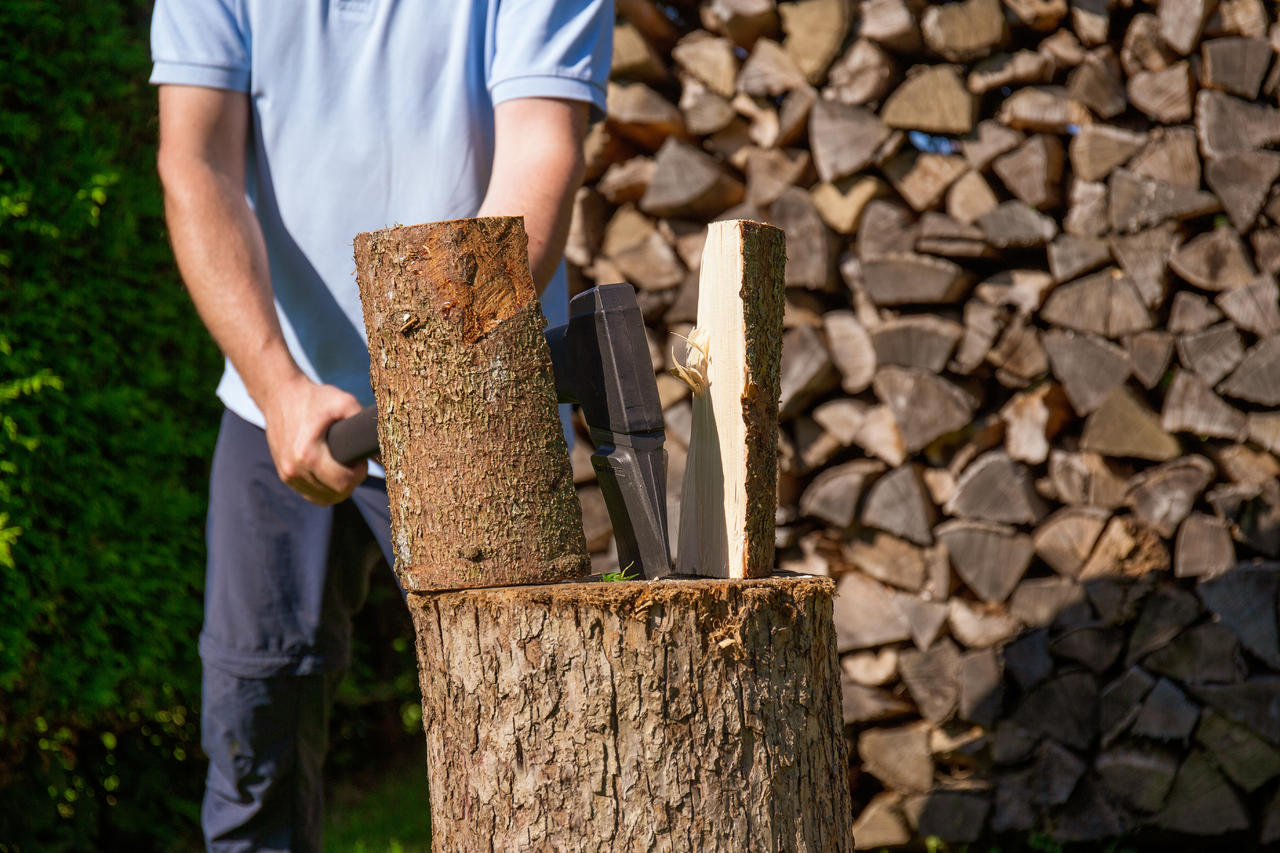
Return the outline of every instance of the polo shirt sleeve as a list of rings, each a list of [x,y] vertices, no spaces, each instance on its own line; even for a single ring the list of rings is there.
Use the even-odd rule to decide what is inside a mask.
[[[500,0],[496,19],[493,60],[490,64],[487,82],[493,104],[521,97],[544,97],[583,101],[592,105],[593,119],[603,117],[605,109],[606,85],[611,60],[614,13],[614,0]]]
[[[250,67],[247,23],[243,15],[242,0],[157,0],[153,13],[151,35],[153,70],[150,80],[152,84],[180,84],[248,92],[250,85]]]

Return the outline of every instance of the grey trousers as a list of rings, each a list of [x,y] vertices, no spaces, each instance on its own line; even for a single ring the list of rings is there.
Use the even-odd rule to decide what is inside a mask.
[[[204,625],[198,642],[203,665],[202,744],[210,762],[202,808],[202,824],[209,851],[319,851],[323,802],[322,770],[326,748],[329,711],[337,681],[349,662],[352,616],[364,602],[368,586],[366,551],[371,535],[391,563],[389,513],[384,481],[370,476],[343,505],[322,508],[308,503],[278,479],[262,430],[227,411],[223,417],[211,473]]]

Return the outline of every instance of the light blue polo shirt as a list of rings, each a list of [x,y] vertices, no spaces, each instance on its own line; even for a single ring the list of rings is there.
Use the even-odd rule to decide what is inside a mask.
[[[613,0],[157,0],[152,22],[153,83],[194,85],[248,92],[253,106],[246,193],[263,229],[277,310],[290,351],[308,377],[346,389],[366,404],[372,403],[366,333],[354,274],[353,239],[357,233],[391,226],[474,216],[484,197],[493,161],[495,103],[522,97],[553,97],[591,103],[595,117],[603,114],[613,26]],[[230,410],[261,427],[265,422],[231,363],[227,362],[217,395]],[[549,323],[563,323],[568,313],[563,264],[542,297]]]

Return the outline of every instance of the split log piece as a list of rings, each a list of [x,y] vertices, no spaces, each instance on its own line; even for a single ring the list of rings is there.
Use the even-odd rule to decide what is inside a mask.
[[[957,482],[955,492],[944,508],[948,515],[985,521],[1013,523],[1035,523],[1043,516],[1045,509],[1043,503],[1035,493],[1025,468],[1014,460],[1003,450],[992,450],[980,456],[964,470]]]
[[[1146,669],[1185,684],[1224,683],[1236,683],[1244,680],[1247,670],[1240,654],[1239,643],[1233,632],[1219,624],[1210,623],[1192,627],[1143,659],[1143,664]]]
[[[1239,366],[1217,387],[1220,392],[1233,397],[1268,406],[1280,405],[1280,335],[1273,335],[1262,339],[1246,352]]]
[[[1101,181],[1106,179],[1114,169],[1129,160],[1147,142],[1147,135],[1104,124],[1093,124],[1082,127],[1069,144],[1069,155],[1073,173],[1085,181]]]
[[[979,122],[970,137],[961,141],[961,151],[973,169],[979,172],[984,171],[995,158],[1017,147],[1023,139],[1023,135],[1001,123],[991,119]]]
[[[1056,67],[1052,57],[1042,52],[1027,50],[1020,50],[1013,54],[1001,53],[995,54],[975,64],[966,79],[967,88],[972,92],[980,95],[992,90],[1015,84],[1034,83],[1047,83],[1052,80]]]
[[[1225,322],[1203,330],[1178,336],[1177,347],[1181,362],[1210,384],[1215,383],[1231,372],[1243,357],[1244,349],[1240,336],[1233,323]]]
[[[1220,226],[1188,241],[1175,251],[1170,260],[1170,267],[1180,276],[1196,286],[1206,290],[1223,291],[1244,285],[1254,278],[1255,272],[1247,252],[1237,232],[1228,226]]]
[[[808,193],[797,187],[787,187],[770,208],[770,222],[785,232],[788,255],[785,283],[787,287],[798,287],[818,291],[827,290],[833,287],[835,243]]]
[[[889,252],[863,261],[862,270],[867,293],[876,304],[886,306],[923,303],[928,304],[959,302],[967,293],[972,284],[972,279],[965,269],[949,261],[913,252]]]
[[[858,736],[857,749],[864,770],[879,779],[894,791],[927,792],[932,788],[934,779],[934,765],[929,749],[929,734],[931,726],[924,721],[894,728],[867,729]]]
[[[1155,680],[1141,668],[1135,666],[1129,668],[1101,691],[1099,703],[1099,722],[1102,746],[1106,747],[1126,731],[1141,711],[1143,701],[1155,684]]]
[[[1148,145],[1130,161],[1127,168],[1139,175],[1165,183],[1194,190],[1199,189],[1201,182],[1201,161],[1195,129],[1189,126],[1157,127],[1150,131]]]
[[[869,332],[874,351],[876,364],[916,367],[936,373],[942,371],[963,332],[963,327],[953,321],[930,315],[918,315],[889,320]]]
[[[971,225],[981,216],[997,207],[999,202],[989,185],[979,172],[971,169],[963,174],[948,188],[945,201],[945,208],[948,215],[963,224]]]
[[[1133,376],[1139,380],[1145,388],[1152,389],[1164,376],[1172,356],[1174,339],[1172,335],[1163,331],[1156,330],[1141,332],[1127,337],[1126,342]]]
[[[1060,574],[1069,577],[1076,577],[1089,557],[1111,514],[1106,508],[1090,506],[1063,507],[1039,525],[1034,535],[1033,544],[1035,554]]]
[[[850,25],[848,5],[844,0],[801,0],[778,6],[782,29],[785,34],[783,46],[810,83],[818,86],[826,76],[827,70],[838,55]]]
[[[1226,775],[1246,792],[1253,792],[1280,773],[1280,750],[1270,745],[1244,727],[1232,722],[1214,711],[1210,710],[1203,712],[1195,733],[1195,739],[1207,752]]]
[[[972,649],[983,649],[1001,645],[1016,636],[1023,626],[1001,606],[971,602],[954,596],[948,602],[948,625],[950,634],[965,646]]]
[[[1110,794],[1126,806],[1145,813],[1158,811],[1163,805],[1178,770],[1178,759],[1172,751],[1148,746],[1124,745],[1109,749],[1097,756],[1094,766]]]
[[[1041,578],[1031,578],[1020,581],[1009,599],[1009,611],[1012,616],[1027,625],[1034,627],[1069,627],[1087,622],[1090,616],[1083,586],[1070,578],[1052,576]]]
[[[1199,496],[1213,479],[1215,472],[1213,464],[1203,456],[1189,455],[1140,472],[1130,480],[1127,491],[1127,502],[1137,520],[1166,538],[1170,538],[1190,512]]]
[[[1280,154],[1269,151],[1246,151],[1221,159],[1209,159],[1204,170],[1206,182],[1222,202],[1223,208],[1235,229],[1244,233],[1252,228],[1280,172]]]
[[[977,102],[954,69],[948,65],[917,66],[909,70],[905,81],[889,95],[880,111],[882,121],[891,127],[952,135],[964,135],[972,129],[975,121]],[[866,31],[864,18],[863,35],[869,35]]]
[[[929,210],[940,204],[948,187],[966,171],[965,161],[961,156],[911,151],[902,151],[883,164],[882,171],[898,193],[917,211]]]
[[[943,523],[936,528],[935,535],[947,548],[952,564],[960,578],[984,601],[995,603],[1003,602],[1015,588],[1030,563],[1033,551],[1031,538],[1005,525],[979,521],[954,520]]]
[[[850,528],[857,514],[857,509],[864,489],[869,481],[884,470],[884,464],[875,460],[858,459],[823,470],[805,490],[800,499],[800,510],[803,515],[821,519],[837,529]]]
[[[1132,734],[1163,741],[1183,741],[1190,737],[1198,719],[1199,709],[1171,680],[1160,678],[1145,699],[1140,710],[1131,727]]]
[[[815,166],[821,179],[830,182],[862,170],[872,163],[878,150],[892,131],[873,112],[865,108],[823,99],[815,104],[809,116],[809,140]]]
[[[968,425],[977,402],[959,388],[939,376],[921,370],[888,366],[879,369],[873,381],[873,388],[877,397],[890,409],[900,430],[904,444],[908,452],[918,451],[943,435]]]
[[[882,533],[876,533],[868,539],[856,539],[843,547],[843,555],[845,560],[867,575],[880,581],[910,592],[919,592],[924,585],[927,569],[923,555],[919,548],[901,539]],[[906,615],[914,630],[916,621],[908,598],[902,597],[896,599],[900,610]],[[872,460],[854,460],[867,465]]]
[[[829,69],[827,92],[834,94],[835,99],[848,104],[861,105],[880,100],[888,90],[896,71],[894,59],[873,41],[867,38],[857,38],[841,58]]]
[[[997,158],[992,165],[994,171],[1008,189],[1017,197],[1031,206],[1040,209],[1056,207],[1061,197],[1060,184],[1065,155],[1062,145],[1057,136],[1046,134],[1034,134],[1014,150]]]
[[[823,182],[809,190],[812,201],[823,221],[839,234],[852,234],[858,229],[864,211],[871,200],[884,193],[887,189],[882,181],[873,176],[847,178],[831,183]]]
[[[911,639],[910,626],[890,590],[875,581],[854,572],[848,572],[841,577],[837,585],[834,601],[834,622],[837,638],[837,648],[840,653],[860,649],[878,647]]]
[[[700,30],[695,30],[680,40],[671,50],[672,57],[681,68],[700,81],[711,91],[724,98],[732,98],[736,90],[736,80],[738,72],[738,63],[733,50],[733,45],[728,39],[717,37]]]
[[[1001,105],[997,117],[999,121],[1011,128],[1022,131],[1053,134],[1067,133],[1070,126],[1087,123],[1088,114],[1084,107],[1071,99],[1065,86],[1024,86],[1005,99]]]
[[[1058,233],[1057,225],[1053,219],[1040,213],[1024,202],[1011,200],[1002,203],[992,210],[980,216],[977,220],[989,244],[996,248],[1032,248],[1048,245]]]
[[[1113,267],[1057,287],[1049,294],[1040,312],[1042,319],[1054,325],[1111,338],[1119,338],[1125,335],[1150,329],[1153,322],[1132,281],[1120,269]]]
[[[1090,334],[1079,334],[1055,329],[1043,334],[1042,340],[1054,375],[1062,385],[1073,409],[1080,415],[1088,415],[1100,407],[1114,389],[1122,385],[1130,374],[1130,359],[1125,350],[1110,342]]]
[[[1206,381],[1196,374],[1177,369],[1166,396],[1161,416],[1161,425],[1170,432],[1182,432],[1235,440],[1242,439],[1247,429],[1246,416],[1216,395]]]
[[[1185,290],[1174,293],[1168,321],[1166,325],[1169,331],[1178,334],[1201,331],[1222,319],[1222,312],[1209,302],[1207,298],[1195,292]]]
[[[1205,89],[1196,95],[1196,127],[1202,155],[1211,160],[1252,151],[1280,141],[1280,109],[1236,98],[1221,92]]]
[[[1108,217],[1112,229],[1120,233],[1139,231],[1166,221],[1179,221],[1217,211],[1220,207],[1219,199],[1211,193],[1150,179],[1124,168],[1117,168],[1108,181],[1109,208]]]
[[[1067,80],[1068,93],[1072,98],[1088,107],[1094,114],[1103,119],[1112,119],[1124,112],[1128,105],[1127,98],[1122,80],[1122,69],[1114,51],[1109,45],[1089,52],[1069,74]]]
[[[1280,331],[1280,291],[1272,274],[1257,277],[1245,285],[1221,293],[1215,299],[1216,304],[1237,327],[1262,337],[1273,335]]]
[[[1139,71],[1128,79],[1127,92],[1129,100],[1135,107],[1153,120],[1165,124],[1175,124],[1187,121],[1192,118],[1194,85],[1190,64],[1184,60],[1158,71]]]
[[[1086,420],[1080,444],[1082,449],[1112,456],[1126,456],[1157,461],[1165,461],[1179,455],[1180,449],[1177,440],[1162,428],[1154,413],[1125,386],[1120,386],[1110,393],[1100,406]]]
[[[1217,836],[1248,827],[1250,823],[1249,816],[1236,792],[1204,753],[1196,749],[1183,763],[1176,776],[1163,809],[1154,819],[1154,823],[1163,828],[1192,835]]]
[[[1239,566],[1214,578],[1205,578],[1198,586],[1197,592],[1207,608],[1213,612],[1220,622],[1235,632],[1246,649],[1273,669],[1280,669],[1280,646],[1277,622],[1280,616],[1274,605],[1280,585],[1280,571],[1274,563],[1255,567]]]
[[[936,511],[927,494],[918,468],[912,464],[895,469],[881,477],[872,485],[867,494],[861,517],[863,523],[907,539],[920,545],[930,545],[933,541],[931,530],[936,520]]]
[[[953,713],[958,703],[958,684],[956,678],[960,660],[960,652],[949,639],[944,638],[927,651],[912,650],[901,653],[899,660],[899,672],[909,693],[925,719],[936,724],[946,721]]]

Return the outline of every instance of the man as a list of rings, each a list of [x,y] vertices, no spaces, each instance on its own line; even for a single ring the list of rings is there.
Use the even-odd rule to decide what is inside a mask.
[[[362,463],[347,468],[331,458],[322,439],[329,425],[372,402],[366,344],[350,249],[354,234],[391,225],[481,215],[524,215],[533,276],[552,324],[568,313],[561,258],[573,195],[582,175],[581,141],[589,114],[602,114],[612,31],[612,3],[607,0],[157,0],[151,33],[160,107],[159,167],[173,249],[195,307],[228,360],[218,393],[226,407],[211,474],[205,620],[200,639],[203,676],[202,743],[211,760],[201,818],[211,850],[309,850],[320,848],[321,776],[331,691],[348,658],[351,614],[361,603],[365,583],[356,566],[334,559],[333,547],[352,534],[347,525],[362,516],[390,560],[386,484]]]

